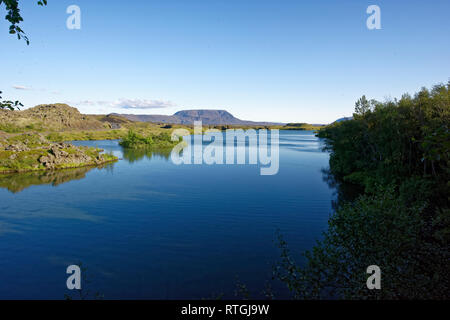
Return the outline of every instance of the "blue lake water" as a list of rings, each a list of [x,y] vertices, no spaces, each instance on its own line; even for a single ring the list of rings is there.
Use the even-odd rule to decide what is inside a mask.
[[[321,151],[321,142],[310,131],[280,131],[280,162],[278,175],[261,176],[258,165],[176,165],[164,155],[126,152],[114,141],[75,142],[80,145],[98,146],[119,156],[122,160],[102,168],[86,168],[50,173],[28,174],[0,177],[0,299],[64,299],[64,294],[73,294],[66,288],[67,266],[81,262],[89,282],[83,282],[83,288],[102,294],[107,299],[196,299],[217,297],[234,298],[237,280],[246,285],[254,298],[260,298],[267,280],[282,299],[287,293],[281,284],[271,281],[272,266],[280,259],[275,236],[278,229],[300,263],[300,253],[311,248],[327,227],[327,221],[332,211],[333,190],[324,182],[321,170],[328,167],[329,154]]]

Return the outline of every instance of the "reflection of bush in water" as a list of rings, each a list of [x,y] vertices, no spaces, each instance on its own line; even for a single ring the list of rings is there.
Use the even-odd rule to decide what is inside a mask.
[[[321,170],[322,174],[322,179],[329,187],[329,188],[334,190],[335,199],[331,201],[333,210],[337,210],[341,206],[346,203],[354,201],[363,193],[363,189],[358,185],[350,183],[345,183],[336,179],[336,178],[331,172],[329,168],[325,170],[325,168]]]
[[[132,163],[140,160],[146,157],[147,159],[151,159],[155,156],[163,157],[164,159],[168,160],[170,156],[172,150],[171,148],[157,149],[133,149],[123,148],[123,158],[129,162]]]
[[[82,167],[78,168],[48,171],[39,171],[23,173],[6,174],[0,175],[0,188],[5,188],[14,193],[18,193],[31,186],[36,185],[52,184],[50,185],[55,186],[74,180],[80,180],[84,178],[87,172],[95,168],[104,169],[102,168],[112,169],[113,164],[109,163],[101,166],[93,167]]]

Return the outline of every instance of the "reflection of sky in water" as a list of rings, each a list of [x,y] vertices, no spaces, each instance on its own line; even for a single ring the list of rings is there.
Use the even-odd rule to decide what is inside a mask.
[[[320,151],[320,144],[311,132],[280,132],[280,172],[274,176],[259,176],[259,165],[174,165],[167,156],[155,154],[124,154],[116,141],[78,142],[84,145],[97,146],[124,159],[104,169],[91,168],[82,173],[83,177],[71,180],[72,176],[58,177],[59,185],[32,183],[19,192],[13,193],[0,187],[0,298],[64,298],[67,265],[81,261],[88,269],[93,288],[109,298],[206,298],[223,292],[227,298],[234,298],[235,280],[237,275],[254,292],[260,292],[270,277],[272,264],[278,259],[279,253],[274,242],[276,229],[280,229],[294,252],[298,253],[311,247],[324,229],[331,210],[332,190],[323,182],[321,171],[328,163],[328,155]]]

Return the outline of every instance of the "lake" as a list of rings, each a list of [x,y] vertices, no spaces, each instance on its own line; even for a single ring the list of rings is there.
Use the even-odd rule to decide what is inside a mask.
[[[324,181],[322,170],[328,167],[329,155],[321,150],[322,142],[309,131],[280,131],[280,158],[278,174],[262,176],[258,165],[175,165],[167,154],[138,152],[123,150],[116,141],[93,141],[73,142],[78,145],[97,146],[117,155],[122,160],[100,168],[82,168],[62,171],[19,174],[0,177],[0,299],[64,299],[65,294],[78,297],[66,288],[66,269],[69,265],[81,263],[83,268],[83,289],[88,289],[89,299],[97,292],[107,299],[170,299],[235,298],[236,282],[244,283],[254,298],[261,298],[266,282],[270,283],[279,298],[286,298],[288,294],[283,285],[271,280],[272,268],[281,255],[277,246],[277,229],[282,234],[296,258],[301,263],[301,252],[311,248],[327,227],[327,221],[332,211],[333,189]]]

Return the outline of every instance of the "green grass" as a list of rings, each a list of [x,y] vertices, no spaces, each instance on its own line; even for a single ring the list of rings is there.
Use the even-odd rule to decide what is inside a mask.
[[[114,140],[119,139],[126,135],[126,131],[118,129],[116,130],[102,130],[94,131],[96,130],[88,131],[72,131],[58,132],[54,132],[47,134],[46,138],[53,142],[74,141],[78,140],[78,141],[101,140]]]
[[[29,151],[18,152],[8,151],[0,151],[0,173],[5,172],[16,172],[37,170],[41,170],[45,168],[42,164],[39,163],[39,158],[48,154],[48,150],[31,150]]]
[[[0,173],[24,172],[42,170],[48,169],[38,161],[43,156],[47,156],[51,154],[49,150],[43,149],[34,149],[34,150],[18,152],[8,151],[0,151]],[[101,154],[102,150],[95,148],[87,148],[89,147],[82,148],[68,147],[68,148],[61,149],[71,155],[80,154],[84,154],[90,157],[90,160],[84,163],[74,162],[63,163],[55,165],[54,169],[76,168],[86,166],[94,166],[100,163],[105,163],[115,161],[118,159],[114,155],[106,153]]]
[[[19,127],[9,123],[0,123],[0,131],[3,131],[7,133],[20,133],[25,131],[25,129],[21,127]]]
[[[45,138],[37,134],[19,134],[21,135],[16,135],[9,138],[7,140],[8,143],[17,145],[18,144],[22,144],[26,146],[31,149],[39,147],[45,144]]]
[[[31,131],[36,132],[43,132],[44,130],[42,123],[33,123],[21,126],[13,123],[0,123],[0,131],[2,131],[8,133],[22,133]]]

